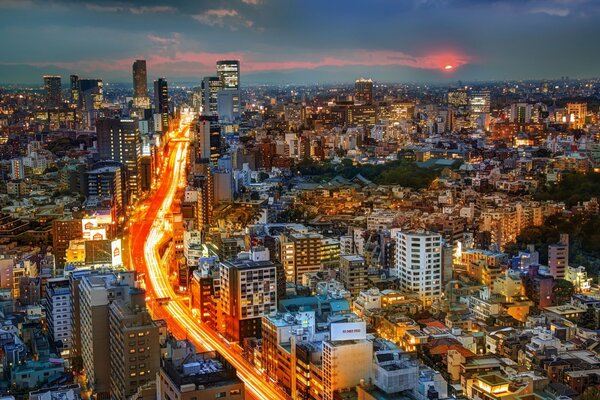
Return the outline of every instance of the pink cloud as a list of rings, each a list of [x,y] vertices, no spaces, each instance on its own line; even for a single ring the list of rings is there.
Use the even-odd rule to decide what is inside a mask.
[[[161,53],[155,54],[147,58],[148,69],[154,74],[159,74],[167,76],[176,75],[191,75],[214,74],[216,61],[224,59],[240,59],[242,73],[315,69],[326,67],[348,67],[352,66],[375,67],[404,67],[427,70],[437,70],[444,71],[445,66],[451,65],[454,70],[477,60],[473,57],[455,52],[439,52],[423,55],[410,55],[399,51],[383,50],[353,50],[343,51],[336,55],[313,56],[306,59],[269,60],[267,55],[247,52],[229,52],[223,53],[179,51],[175,48],[172,54]],[[42,66],[53,65],[75,71],[100,73],[104,71],[117,72],[129,72],[134,59],[145,57],[139,55],[131,58],[111,60],[87,60],[71,63],[27,63],[31,65]],[[165,38],[157,36],[149,36],[149,40],[168,47],[176,38]]]

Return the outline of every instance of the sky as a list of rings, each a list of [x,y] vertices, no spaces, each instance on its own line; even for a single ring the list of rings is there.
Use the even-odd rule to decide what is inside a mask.
[[[174,0],[0,0],[0,83],[39,83],[43,74],[61,74],[66,81],[69,74],[100,78],[115,82],[131,82],[131,69],[134,59],[147,59],[149,80],[161,76],[172,82],[199,82],[203,76],[215,75],[215,62],[220,59],[237,59],[241,61],[242,83],[284,83],[297,84],[350,82],[359,77],[369,77],[380,82],[429,82],[556,78],[590,78],[598,76],[600,71],[600,0],[196,0],[192,1]]]

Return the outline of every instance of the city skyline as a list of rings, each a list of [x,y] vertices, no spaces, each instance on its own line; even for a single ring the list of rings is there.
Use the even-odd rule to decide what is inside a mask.
[[[3,83],[35,83],[44,74],[68,75],[74,73],[88,77],[100,77],[112,82],[129,82],[133,59],[147,59],[149,79],[164,76],[175,82],[189,81],[200,82],[203,76],[213,73],[215,61],[223,59],[239,59],[246,83],[297,83],[350,82],[364,74],[382,82],[440,82],[456,80],[491,80],[571,77],[576,78],[594,78],[600,65],[600,58],[585,42],[598,34],[600,29],[594,22],[600,8],[593,0],[512,1],[430,0],[355,2],[346,5],[336,1],[324,3],[304,2],[303,6],[287,1],[252,0],[203,2],[169,1],[92,1],[83,3],[64,0],[49,2],[0,0],[0,33],[13,40],[5,42],[0,68]]]

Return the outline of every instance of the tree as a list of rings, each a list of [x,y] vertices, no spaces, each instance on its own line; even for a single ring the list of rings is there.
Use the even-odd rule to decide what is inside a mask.
[[[594,386],[586,388],[581,397],[581,400],[596,400],[600,399],[600,390],[596,387],[595,388]]]
[[[575,291],[574,286],[571,282],[563,279],[555,279],[554,286],[553,290],[555,301],[557,305],[561,305],[569,302],[571,298]]]

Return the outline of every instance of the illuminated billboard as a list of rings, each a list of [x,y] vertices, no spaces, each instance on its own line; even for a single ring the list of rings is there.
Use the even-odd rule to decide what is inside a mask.
[[[366,339],[366,322],[362,321],[357,322],[331,323],[330,328],[330,338],[332,341],[347,340],[359,340]]]

